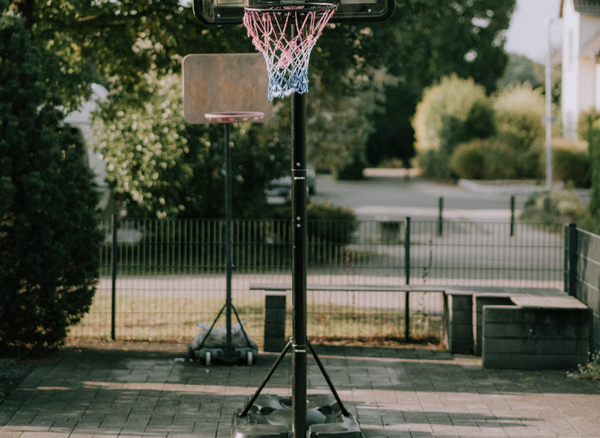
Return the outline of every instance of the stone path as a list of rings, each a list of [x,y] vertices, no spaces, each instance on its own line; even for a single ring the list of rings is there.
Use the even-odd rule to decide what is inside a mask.
[[[466,437],[600,437],[600,381],[567,380],[565,371],[482,370],[480,359],[468,356],[454,356],[443,350],[420,347],[317,346],[318,353],[345,404],[357,417],[366,438],[393,437],[449,438]],[[233,413],[243,407],[246,396],[253,394],[278,355],[262,353],[256,366],[205,366],[188,361],[185,345],[124,344],[119,342],[73,346],[63,349],[51,360],[40,364],[0,407],[0,438],[151,437],[157,438],[186,437],[217,438],[231,437],[230,426]],[[290,395],[291,361],[287,356],[262,393]],[[309,359],[309,393],[330,393],[314,361]]]

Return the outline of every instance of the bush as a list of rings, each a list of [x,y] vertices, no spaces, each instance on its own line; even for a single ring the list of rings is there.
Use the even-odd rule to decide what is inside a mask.
[[[590,131],[596,121],[600,119],[600,113],[594,107],[591,110],[580,113],[578,118],[577,125],[577,134],[579,138],[585,141],[589,142],[590,136]]]
[[[573,183],[575,187],[590,187],[590,169],[589,154],[585,143],[570,140],[560,139],[553,139],[553,177],[567,183]],[[545,151],[540,158],[545,165]]]
[[[474,140],[468,143],[461,144],[455,151],[450,160],[450,167],[459,177],[467,179],[485,179],[489,180],[502,179],[507,179],[516,177],[516,166],[515,164],[517,155],[514,150],[497,139],[483,139]]]
[[[449,157],[444,152],[436,150],[430,149],[418,153],[417,160],[418,167],[422,170],[424,174],[432,177],[443,178],[452,178],[454,175],[449,166]]]
[[[58,90],[53,87],[61,67],[43,63],[41,52],[31,45],[21,18],[1,10],[0,2],[0,128],[0,263],[0,352],[22,353],[34,349],[52,349],[63,344],[69,326],[76,324],[89,309],[99,274],[99,247],[102,236],[98,230],[96,211],[98,196],[93,186],[93,176],[85,163],[86,152],[80,138],[69,128],[61,125],[63,114],[56,109]]]
[[[449,165],[451,170],[461,178],[466,179],[473,179],[477,180],[486,178],[486,173],[484,167],[485,159],[484,154],[485,150],[485,146],[488,142],[485,140],[473,140],[473,141],[459,145],[454,152],[451,157]]]
[[[596,218],[600,218],[600,119],[592,124],[592,126],[589,132],[589,144],[590,166],[591,170],[590,175],[591,197],[588,209],[591,217]]]
[[[510,144],[519,151],[525,151],[544,138],[545,130],[542,120],[545,115],[545,100],[540,90],[534,90],[529,83],[510,85],[498,93],[493,99],[494,117],[494,122],[497,134],[506,144]]]
[[[493,112],[483,86],[475,84],[473,80],[464,80],[453,76],[443,78],[440,84],[425,90],[422,101],[418,105],[413,121],[416,141],[415,147],[419,156],[419,163],[428,175],[436,177],[447,177],[452,175],[448,163],[450,157],[458,145],[474,138],[486,138],[494,134],[493,117]]]
[[[336,166],[332,166],[332,171],[333,175],[336,180],[359,180],[363,178],[363,173],[364,169],[368,166],[366,159],[363,153],[356,153],[353,157],[352,161],[342,164]]]
[[[515,169],[517,178],[526,178],[539,179],[544,177],[545,173],[545,165],[542,158],[544,155],[544,149],[540,144],[535,144],[528,149],[517,154],[515,161]]]
[[[307,235],[308,240],[311,247],[311,258],[322,260],[334,254],[337,254],[352,242],[352,237],[358,226],[356,216],[352,210],[348,208],[333,206],[327,203],[320,204],[311,204],[307,206],[307,218],[308,222]],[[291,228],[291,207],[278,207],[271,212],[271,219],[289,219]],[[291,233],[287,228],[280,230],[279,240],[291,243]],[[315,248],[320,248],[321,252],[314,252]]]
[[[582,220],[586,216],[586,212],[579,198],[574,192],[565,190],[559,191],[549,191],[539,192],[530,196],[525,203],[520,219],[526,222],[550,224],[559,223],[576,223]]]

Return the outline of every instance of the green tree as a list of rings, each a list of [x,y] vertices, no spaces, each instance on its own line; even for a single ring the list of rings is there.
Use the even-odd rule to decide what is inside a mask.
[[[590,201],[588,206],[588,210],[597,227],[600,222],[600,121],[596,120],[590,127],[588,133],[590,162],[591,196]]]
[[[472,78],[477,84],[483,84],[488,94],[494,91],[507,63],[507,57],[504,51],[504,32],[508,27],[516,0],[487,0],[483,1],[459,0],[451,2],[441,2],[437,0],[399,0],[395,14],[387,22],[350,25],[335,25],[335,29],[328,29],[319,42],[311,61],[311,71],[319,72],[328,92],[334,94],[338,89],[344,91],[338,72],[344,72],[351,68],[358,73],[369,66],[384,66],[390,74],[398,78],[401,85],[397,88],[389,87],[386,91],[386,106],[383,112],[373,113],[372,121],[375,125],[375,131],[371,137],[366,155],[373,165],[388,157],[398,157],[408,162],[414,154],[411,121],[417,103],[414,99],[421,95],[423,89],[453,74],[462,79]]]
[[[498,89],[502,89],[510,85],[528,83],[534,88],[543,88],[545,84],[545,66],[531,60],[525,56],[516,54],[509,53],[507,67],[503,75],[498,81]]]
[[[400,159],[404,161],[404,166],[409,167],[411,159],[415,156],[414,141],[414,130],[410,121],[414,114],[418,103],[421,97],[421,89],[411,84],[400,82],[399,84],[386,87],[385,92],[386,97],[383,111],[373,113],[371,119],[376,130],[369,138],[366,151],[368,162],[375,167],[385,160]]]
[[[541,141],[545,135],[545,128],[542,120],[545,115],[545,100],[540,89],[533,89],[529,83],[510,85],[497,93],[493,98],[494,121],[498,135],[503,138],[507,144],[519,151],[529,150],[535,143]]]
[[[149,1],[145,0],[68,0],[43,2],[35,0],[11,0],[12,7],[23,15],[26,27],[32,40],[46,47],[46,57],[58,62],[63,74],[57,79],[66,102],[71,107],[90,94],[89,86],[94,82],[102,83],[113,93],[135,94],[142,103],[153,90],[148,85],[147,73],[151,72],[159,77],[181,70],[181,58],[190,53],[246,52],[254,50],[242,27],[236,26],[215,26],[208,29],[195,18],[189,6],[183,7],[178,0]]]
[[[71,107],[88,94],[90,82],[97,81],[106,86],[114,97],[113,102],[123,99],[141,108],[154,91],[153,78],[180,72],[182,56],[192,53],[246,52],[255,50],[241,26],[205,26],[194,17],[189,7],[184,7],[176,0],[149,1],[145,0],[65,0],[61,2],[38,2],[34,0],[12,0],[12,6],[23,13],[28,31],[34,40],[46,46],[48,57],[59,61],[63,74],[59,81],[61,91]],[[332,25],[327,28],[312,54],[310,73],[319,79],[323,92],[329,94],[339,108],[347,108],[347,99],[353,99],[362,90],[346,79],[348,73],[358,77],[382,66],[406,83],[424,87],[455,71],[459,77],[471,77],[491,90],[506,61],[502,31],[507,27],[515,0],[485,1],[456,0],[449,4],[435,0],[403,0],[398,2],[398,10],[388,22]],[[350,164],[364,159],[364,152],[349,150],[346,155],[353,157]],[[340,168],[340,164],[330,163],[330,167]],[[398,122],[397,117],[388,122]]]
[[[458,145],[474,138],[489,138],[494,132],[493,111],[483,86],[477,84],[472,80],[465,80],[453,76],[445,78],[437,85],[425,90],[422,101],[418,104],[413,123],[416,139],[416,146],[421,167],[431,176],[448,178],[452,176],[449,164],[450,157]]]
[[[16,13],[8,11],[8,2],[0,0],[0,180],[0,295],[0,351],[56,347],[64,341],[69,326],[78,322],[90,306],[99,272],[99,246],[101,239],[95,215],[98,196],[93,186],[91,173],[86,165],[83,144],[74,131],[61,123],[63,115],[56,107],[60,102],[56,85],[61,72],[58,66],[42,62],[42,53],[31,44],[22,20]]]
[[[222,217],[224,208],[224,140],[223,125],[191,125],[184,122],[182,115],[181,78],[175,74],[162,78],[148,81],[156,89],[141,109],[124,101],[106,107],[100,124],[97,129],[98,147],[107,165],[107,173],[116,193],[128,203],[128,210],[131,215],[141,217],[170,217],[207,218]],[[288,147],[279,141],[277,135],[266,137],[273,129],[264,132],[259,126],[247,123],[235,125],[231,130],[232,178],[232,205],[234,218],[259,218],[263,212],[265,199],[263,189],[269,180],[280,175],[285,167],[290,165]]]
[[[488,94],[496,89],[496,82],[502,74],[507,63],[507,56],[504,51],[505,37],[504,32],[508,27],[515,4],[515,0],[457,0],[450,2],[444,2],[437,0],[405,0],[397,2],[397,10],[391,19],[383,23],[370,25],[374,35],[379,36],[369,47],[368,56],[379,56],[382,49],[389,60],[391,73],[423,88],[428,87],[442,78],[453,74],[462,79],[472,78],[476,83],[483,85]],[[375,46],[383,46],[379,50]]]

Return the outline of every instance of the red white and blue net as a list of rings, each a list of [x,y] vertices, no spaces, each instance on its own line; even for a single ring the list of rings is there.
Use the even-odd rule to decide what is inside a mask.
[[[326,3],[304,3],[300,4],[272,5],[246,8],[243,22],[256,49],[263,54],[266,61],[269,81],[268,97],[271,101],[275,97],[286,97],[295,92],[301,94],[308,92],[308,67],[311,50],[315,45],[325,26],[334,13],[337,5]]]

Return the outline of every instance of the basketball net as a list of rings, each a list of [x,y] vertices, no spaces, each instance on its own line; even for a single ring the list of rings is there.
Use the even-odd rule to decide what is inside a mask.
[[[265,5],[246,7],[243,22],[256,49],[263,54],[266,62],[269,81],[268,97],[271,101],[275,97],[286,97],[295,92],[301,94],[308,92],[308,67],[310,54],[326,24],[335,12],[337,4],[329,3],[301,3],[303,4],[273,5]],[[292,37],[288,37],[292,26],[296,27]]]

